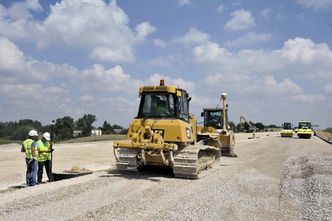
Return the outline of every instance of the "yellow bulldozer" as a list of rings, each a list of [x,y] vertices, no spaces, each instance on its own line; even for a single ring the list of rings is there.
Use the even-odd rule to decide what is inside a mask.
[[[234,152],[234,148],[235,142],[234,132],[229,128],[228,117],[228,106],[226,100],[227,96],[226,92],[221,95],[221,99],[223,103],[223,108],[204,108],[201,115],[204,119],[203,127],[198,127],[197,139],[202,140],[209,145],[211,145],[219,148],[222,156],[238,157]]]
[[[164,82],[162,79],[159,86],[143,86],[139,88],[140,103],[138,113],[131,123],[128,130],[127,137],[128,141],[118,141],[114,142],[114,153],[116,161],[116,168],[121,171],[136,171],[141,167],[145,165],[153,165],[171,167],[175,176],[183,178],[198,179],[200,171],[210,168],[215,161],[221,157],[219,146],[210,145],[209,141],[197,139],[197,122],[195,116],[189,113],[189,104],[191,99],[186,90],[173,86],[165,86]]]

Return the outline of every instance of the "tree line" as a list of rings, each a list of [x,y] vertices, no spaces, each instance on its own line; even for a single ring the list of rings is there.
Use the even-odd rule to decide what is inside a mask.
[[[70,139],[74,137],[74,130],[79,130],[82,137],[83,136],[91,136],[91,130],[96,128],[92,125],[97,120],[95,115],[89,114],[84,114],[84,116],[75,121],[72,117],[66,116],[57,119],[51,123],[46,125],[42,125],[40,121],[29,119],[23,119],[18,121],[0,122],[0,138],[4,138],[14,140],[22,140],[26,138],[29,130],[34,129],[40,132],[52,132],[52,135],[55,140],[65,140]],[[99,127],[103,134],[113,134],[115,129],[126,130],[121,126],[116,124],[112,125],[106,121],[105,121],[102,127]]]
[[[240,123],[236,124],[232,121],[230,121],[229,124],[230,128],[235,132],[249,132],[250,130],[250,125],[248,123],[244,123],[244,125],[242,125],[242,128]],[[267,131],[268,129],[277,128],[281,128],[273,124],[269,125],[264,125],[264,124],[260,122],[254,123],[251,121],[250,120],[250,124],[256,128],[256,131]]]

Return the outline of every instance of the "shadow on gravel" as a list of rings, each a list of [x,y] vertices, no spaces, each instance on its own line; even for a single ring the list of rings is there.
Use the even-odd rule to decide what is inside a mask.
[[[86,175],[92,174],[92,172],[81,172],[79,173],[53,173],[54,181],[54,182],[64,180],[78,177]],[[19,185],[14,185],[7,188],[9,189],[1,190],[0,189],[0,193],[3,193],[17,190],[22,189],[27,187],[26,184],[23,184]],[[42,184],[46,184],[48,182],[42,182]]]
[[[82,172],[78,173],[53,173],[54,179],[54,181],[58,181],[68,179],[75,178],[81,176],[92,174],[92,172]]]
[[[145,166],[141,168],[136,172],[129,172],[119,171],[115,169],[111,170],[109,170],[107,175],[102,175],[99,177],[120,177],[128,179],[139,179],[150,180],[156,182],[160,182],[160,178],[175,178],[173,173],[172,168],[156,166]]]

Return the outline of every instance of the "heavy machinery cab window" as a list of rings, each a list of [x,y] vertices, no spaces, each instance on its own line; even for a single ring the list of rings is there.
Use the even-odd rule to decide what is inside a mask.
[[[205,111],[204,114],[204,126],[207,127],[212,127],[218,129],[222,129],[222,112],[221,110],[219,111]]]
[[[284,123],[283,128],[283,129],[287,129],[285,130],[290,129],[291,129],[291,123]]]
[[[171,94],[150,93],[146,94],[142,94],[141,98],[139,111],[138,116],[140,118],[149,117],[166,118],[168,117],[173,118],[175,117],[175,113],[174,96]]]
[[[182,94],[180,98],[179,96],[179,103],[178,101],[179,107],[179,118],[185,121],[189,121],[189,107],[188,102],[189,104],[188,98],[188,94],[184,91],[182,91]]]
[[[299,128],[311,128],[311,123],[309,122],[300,122],[299,124]]]

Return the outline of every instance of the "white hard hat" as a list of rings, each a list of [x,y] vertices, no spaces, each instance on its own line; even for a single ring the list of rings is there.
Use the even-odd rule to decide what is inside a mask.
[[[38,134],[36,130],[30,130],[28,134],[28,135],[32,137],[33,136],[38,136]]]
[[[49,132],[45,132],[43,135],[44,138],[48,141],[50,141],[50,133]]]

